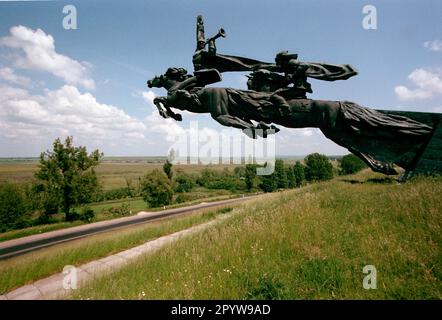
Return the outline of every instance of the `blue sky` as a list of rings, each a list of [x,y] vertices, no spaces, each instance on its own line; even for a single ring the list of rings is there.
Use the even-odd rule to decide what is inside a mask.
[[[275,54],[283,49],[298,53],[301,60],[352,64],[360,74],[346,81],[328,82],[311,80],[314,92],[310,97],[315,99],[348,100],[373,108],[442,112],[442,1],[432,1],[264,1],[258,0],[212,1],[100,1],[50,1],[22,2],[0,1],[0,156],[35,156],[49,147],[55,137],[72,134],[78,143],[103,150],[106,155],[165,155],[172,140],[171,133],[184,133],[191,120],[198,120],[199,127],[209,130],[223,129],[210,116],[184,114],[184,121],[180,124],[158,118],[151,101],[153,94],[162,95],[164,91],[156,89],[151,92],[145,86],[146,80],[163,73],[169,66],[181,66],[192,72],[191,58],[195,47],[195,23],[197,14],[203,14],[207,36],[215,33],[221,26],[227,30],[227,38],[218,40],[217,45],[219,53],[240,55],[265,61],[273,61]],[[276,137],[277,154],[301,155],[316,151],[331,154],[343,154],[347,151],[323,137],[319,130],[303,129],[283,129]],[[62,25],[63,7],[71,3],[77,8],[78,30],[65,30]],[[377,30],[365,30],[361,23],[364,17],[361,9],[369,3],[377,8]],[[244,73],[224,74],[224,83],[216,85],[245,89]],[[45,61],[38,61],[41,51],[48,55]],[[30,40],[39,30],[38,41]],[[46,44],[50,36],[53,40],[53,47]],[[101,122],[96,120],[101,111],[104,115]]]

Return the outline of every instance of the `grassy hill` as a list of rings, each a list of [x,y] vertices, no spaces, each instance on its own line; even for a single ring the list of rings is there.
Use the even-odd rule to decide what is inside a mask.
[[[99,278],[75,293],[74,298],[111,299],[168,299],[172,298],[197,299],[431,299],[442,299],[442,200],[442,178],[420,178],[401,184],[395,180],[365,171],[354,176],[337,178],[328,182],[313,184],[303,188],[270,195],[234,209],[235,214],[220,225],[147,256],[116,272]],[[365,265],[375,265],[377,272],[377,290],[365,290],[362,285],[365,274],[361,271]]]

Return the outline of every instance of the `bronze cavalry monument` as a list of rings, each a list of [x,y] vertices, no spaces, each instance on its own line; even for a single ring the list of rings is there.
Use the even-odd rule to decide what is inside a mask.
[[[194,71],[192,75],[182,68],[168,68],[164,75],[155,77],[147,82],[148,87],[167,88],[167,96],[155,98],[154,102],[163,117],[182,121],[181,115],[176,113],[172,109],[186,110],[197,113],[210,113],[213,119],[224,125],[241,129],[252,138],[259,136],[266,137],[279,131],[276,125],[292,128],[316,127],[320,129],[327,138],[344,147],[367,163],[372,170],[389,175],[397,173],[393,165],[399,166],[406,170],[404,179],[416,173],[442,174],[442,114],[430,113],[377,110],[364,107],[352,102],[344,101],[329,101],[308,99],[307,94],[313,92],[308,78],[330,81],[345,80],[358,74],[351,65],[340,65],[299,61],[297,55],[284,51],[277,54],[274,63],[264,62],[244,57],[218,54],[215,43],[217,38],[227,36],[223,28],[214,36],[205,40],[204,26],[202,16],[197,17],[197,44],[193,59]],[[221,81],[222,72],[249,71],[247,86],[249,90],[209,87],[205,86]]]

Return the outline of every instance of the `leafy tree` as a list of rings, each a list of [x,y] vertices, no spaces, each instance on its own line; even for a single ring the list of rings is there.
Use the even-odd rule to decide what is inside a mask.
[[[251,164],[247,164],[245,168],[245,179],[246,189],[249,191],[253,189],[255,185],[256,175],[256,165]]]
[[[352,174],[358,172],[367,167],[367,165],[359,158],[353,154],[348,154],[343,157],[340,162],[340,169],[339,173],[344,175],[347,174]]]
[[[169,180],[171,180],[173,175],[172,167],[173,167],[172,163],[168,162],[170,161],[168,160],[167,159],[163,166],[163,170],[164,172],[167,176]]]
[[[275,164],[275,170],[273,174],[277,188],[287,188],[288,184],[287,178],[286,171],[284,167],[284,163],[282,159],[276,159]]]
[[[305,168],[301,163],[300,161],[296,161],[295,165],[293,167],[293,172],[295,184],[296,187],[301,187],[305,180]]]
[[[274,173],[269,175],[264,175],[260,176],[261,178],[260,188],[265,192],[272,192],[276,190],[277,189],[277,185]]]
[[[296,182],[293,170],[293,168],[289,166],[288,166],[284,168],[284,169],[286,173],[287,181],[287,186],[288,188],[292,188],[296,187]]]
[[[305,170],[305,176],[308,181],[315,181],[328,180],[333,177],[333,167],[331,163],[328,158],[324,155],[318,153],[314,153],[307,156],[304,161],[306,165]]]
[[[3,232],[11,229],[23,227],[27,224],[26,222],[27,218],[26,207],[24,198],[22,192],[18,186],[11,184],[8,183],[0,185],[0,231]]]
[[[173,194],[171,183],[166,174],[156,169],[149,173],[144,176],[141,182],[141,194],[145,202],[152,207],[156,207],[170,204],[172,200]]]
[[[53,144],[53,150],[41,153],[40,158],[39,170],[35,175],[42,183],[42,188],[45,194],[44,199],[45,212],[50,213],[56,213],[61,205],[67,221],[71,221],[75,219],[75,215],[69,211],[73,206],[91,201],[94,193],[97,192],[99,186],[94,167],[98,165],[103,155],[99,150],[95,150],[90,154],[88,154],[85,147],[74,147],[72,137],[67,137],[63,144],[58,137]]]

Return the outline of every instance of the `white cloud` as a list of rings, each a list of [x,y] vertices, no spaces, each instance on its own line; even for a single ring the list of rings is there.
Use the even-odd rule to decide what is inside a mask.
[[[440,78],[441,74],[440,70],[429,70],[420,68],[413,71],[408,77],[411,82],[416,88],[412,89],[402,85],[398,86],[394,89],[398,99],[405,101],[406,100],[412,100],[433,98],[434,96],[442,94],[442,79]]]
[[[24,90],[0,85],[1,94],[0,99],[0,136],[11,138],[30,139],[41,137],[72,135],[84,140],[93,139],[107,141],[122,139],[143,139],[146,128],[142,122],[128,115],[120,109],[114,106],[100,103],[89,93],[81,93],[75,86],[65,85],[57,90],[46,90],[43,95],[32,95]]]
[[[90,148],[98,148],[108,154],[118,155],[127,154],[151,155],[166,154],[168,148],[181,136],[189,135],[195,129],[171,119],[165,119],[160,116],[157,109],[151,103],[155,97],[154,92],[145,92],[140,96],[147,101],[147,109],[152,113],[143,120],[132,117],[116,106],[101,103],[90,93],[82,93],[75,86],[65,85],[56,90],[46,90],[37,96],[23,89],[0,84],[0,156],[11,156],[12,152],[23,156],[35,155],[47,148],[49,143],[57,137],[73,136],[79,144],[86,145]],[[215,134],[217,130],[205,127],[197,128],[197,133],[200,138]]]
[[[148,91],[143,91],[141,94],[142,97],[145,102],[150,106],[155,107],[154,102],[153,102],[156,96],[154,92],[150,90]]]
[[[26,86],[30,84],[31,83],[31,79],[30,78],[18,75],[14,72],[14,70],[8,67],[3,67],[5,68],[0,68],[0,80],[1,80],[22,86]]]
[[[440,40],[434,40],[432,41],[428,41],[424,42],[424,47],[431,51],[441,52],[442,50],[442,41]]]
[[[40,29],[34,30],[21,25],[10,28],[10,35],[0,38],[0,45],[21,50],[24,54],[19,54],[15,56],[15,65],[20,68],[38,70],[48,72],[59,78],[63,79],[68,84],[79,85],[87,89],[95,89],[95,83],[93,79],[88,76],[90,64],[84,62],[82,63],[70,58],[55,51],[54,38]]]

